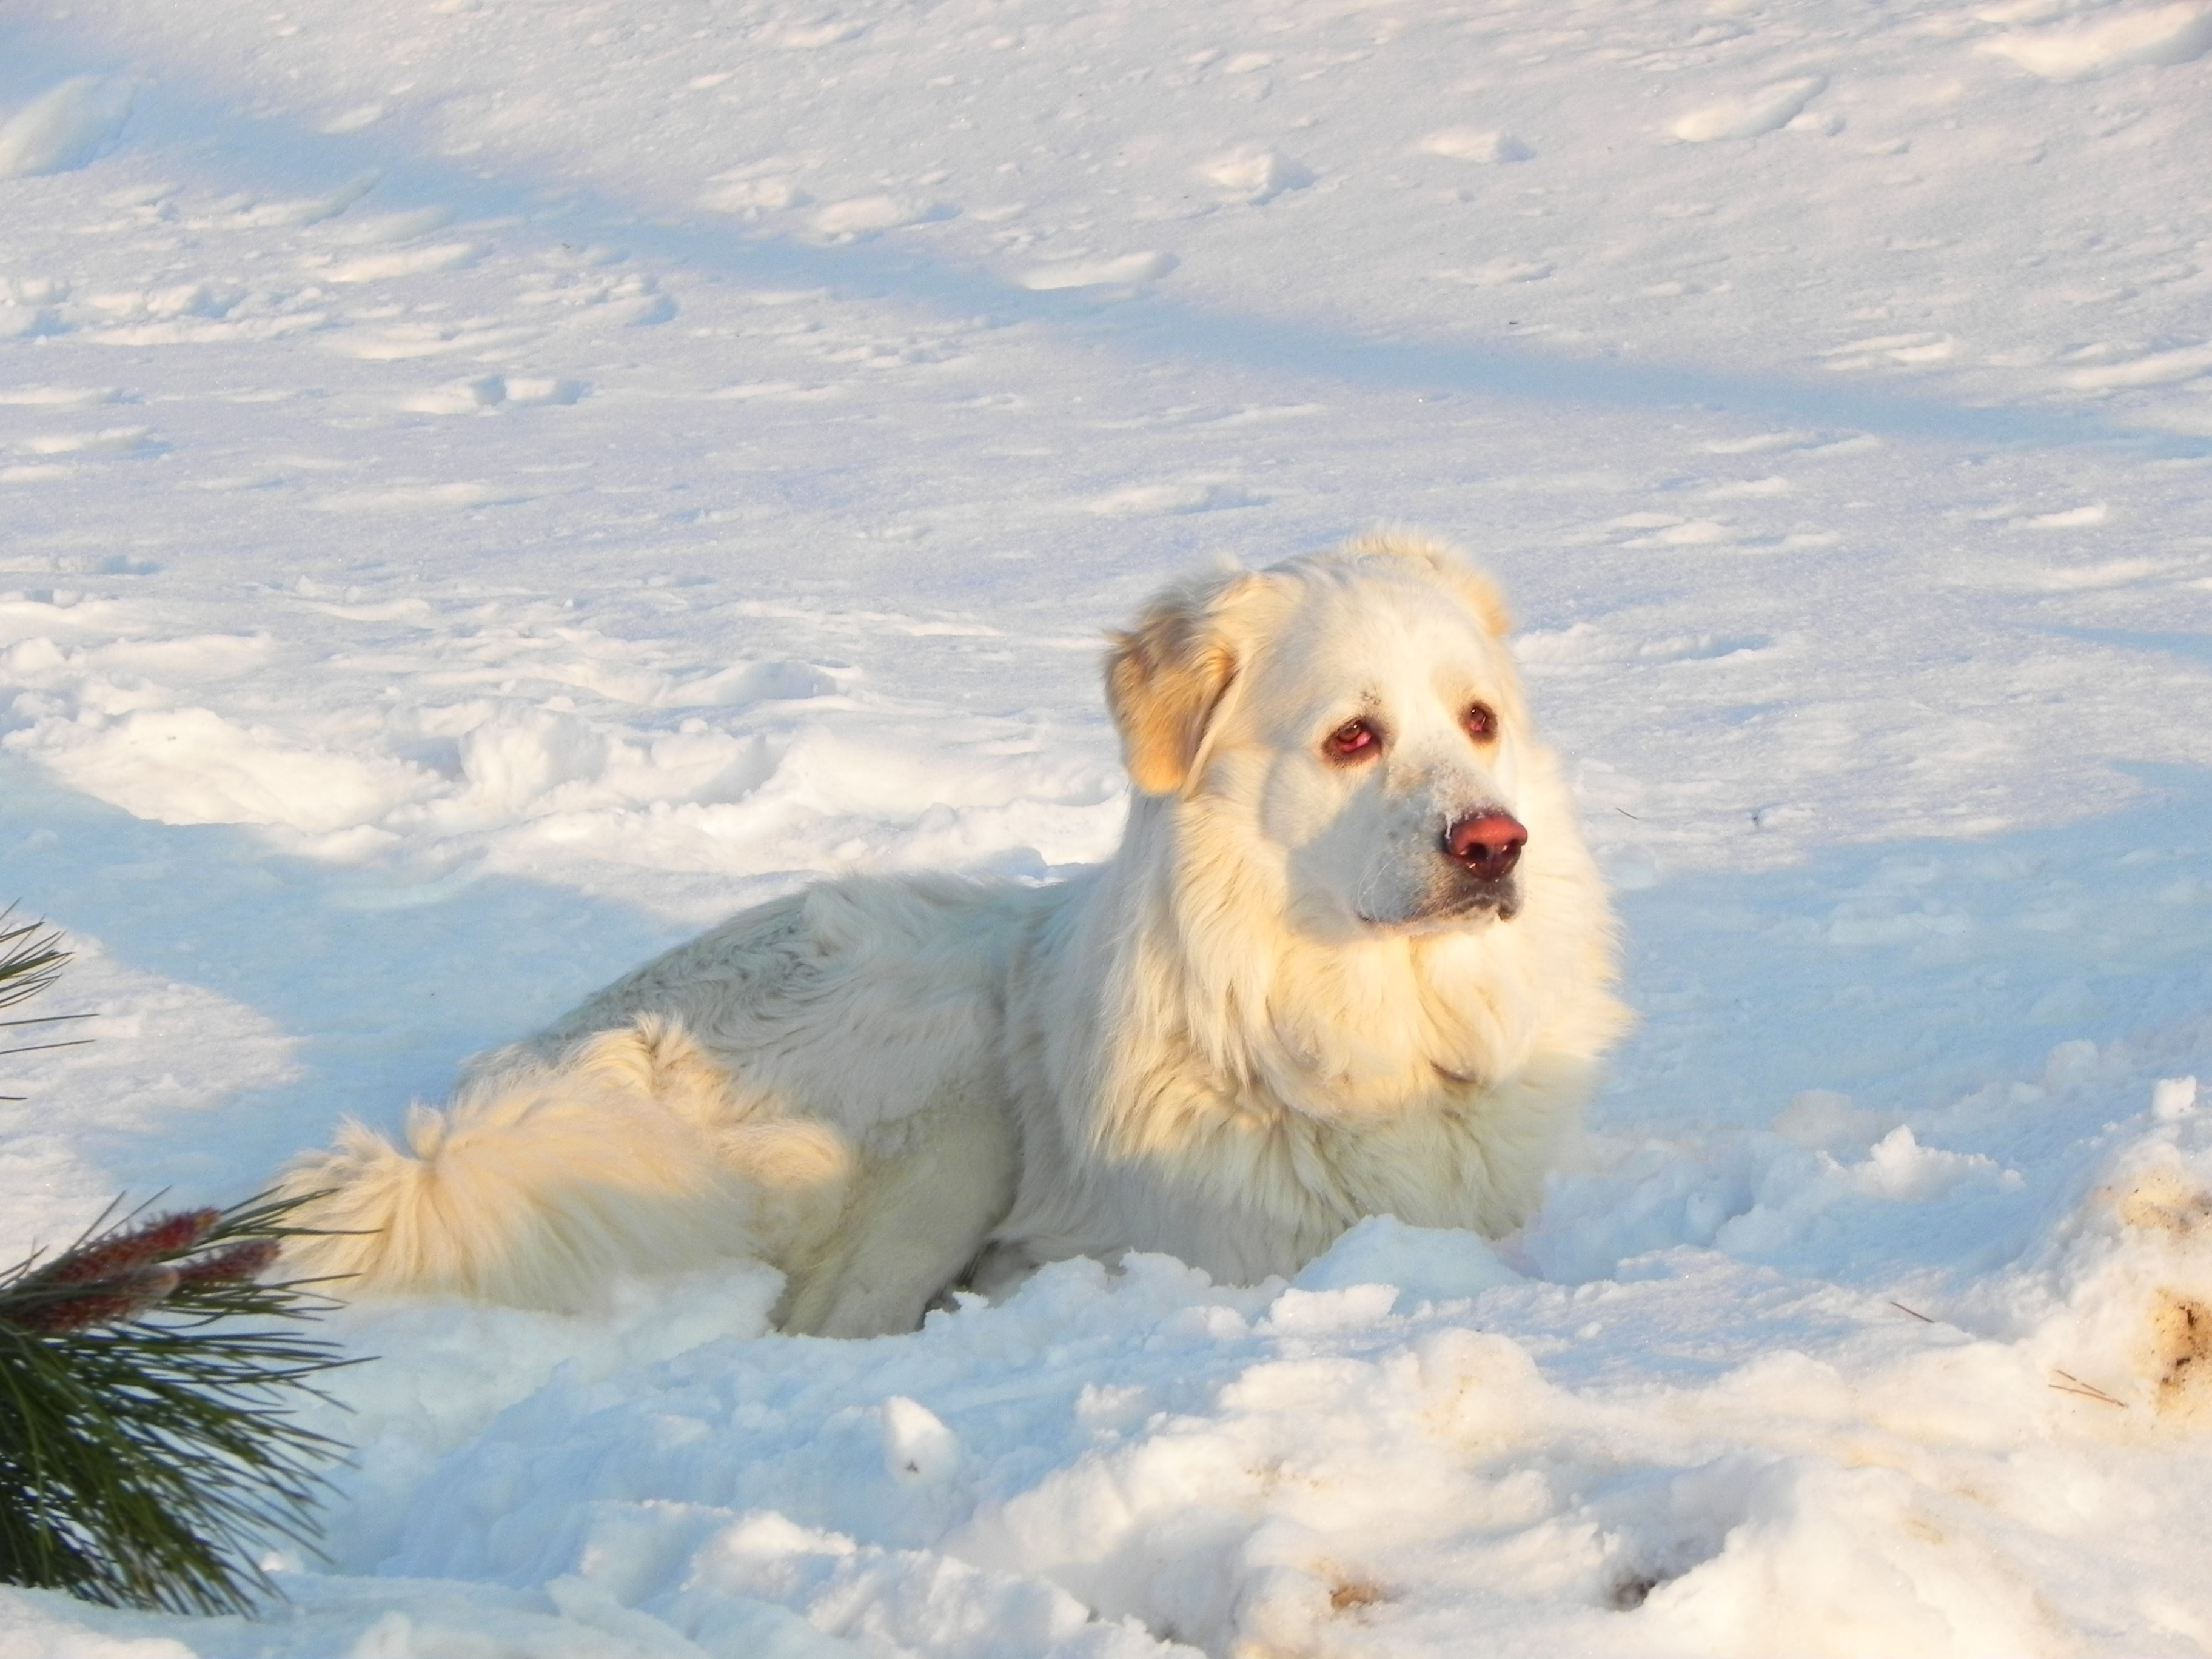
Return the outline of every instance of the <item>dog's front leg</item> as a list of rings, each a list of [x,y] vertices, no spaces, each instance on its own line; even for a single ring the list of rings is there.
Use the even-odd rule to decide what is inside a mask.
[[[948,1083],[922,1110],[866,1134],[850,1198],[834,1233],[813,1262],[795,1266],[776,1322],[790,1333],[837,1337],[863,1337],[915,1329],[930,1304],[965,1270],[1012,1203],[1017,1164],[1014,1128],[996,1091],[976,1082]]]

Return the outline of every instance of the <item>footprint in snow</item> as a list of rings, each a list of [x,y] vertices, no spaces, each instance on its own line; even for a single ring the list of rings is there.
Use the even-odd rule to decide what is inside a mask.
[[[2069,82],[2100,77],[2136,66],[2171,66],[2191,62],[2212,51],[2212,11],[2197,3],[2176,3],[2129,12],[2070,27],[2008,33],[1982,44],[1978,50],[2002,58],[2044,80]]]
[[[440,327],[433,325],[398,324],[374,334],[352,330],[341,331],[326,337],[324,349],[343,356],[371,362],[398,362],[468,350],[483,350],[531,337],[532,330],[501,327]]]
[[[1429,134],[1416,145],[1419,152],[1455,160],[1486,164],[1514,163],[1532,159],[1535,152],[1523,140],[1502,131],[1461,126],[1444,129]]]
[[[834,18],[822,22],[786,27],[775,37],[776,45],[787,50],[803,51],[818,50],[852,40],[864,33],[867,26],[865,22],[837,21]]]
[[[1551,262],[1540,260],[1522,261],[1498,258],[1474,267],[1444,269],[1436,273],[1440,278],[1477,287],[1499,287],[1543,280],[1552,275],[1556,268]]]
[[[1756,434],[1744,437],[1706,441],[1701,447],[1706,453],[1726,455],[1743,455],[1787,452],[1810,454],[1832,454],[1857,452],[1879,446],[1881,441],[1869,434],[1834,430],[1786,429]]]
[[[2106,503],[2096,502],[2070,508],[2011,519],[2007,522],[2011,526],[2043,529],[2069,529],[2094,527],[2106,523],[2111,515]]]
[[[136,398],[114,386],[96,388],[32,385],[0,389],[0,406],[70,408],[137,402]]]
[[[699,198],[699,205],[706,210],[745,216],[808,205],[813,198],[787,178],[774,175],[712,179]]]
[[[2071,389],[2099,391],[2166,385],[2189,380],[2212,371],[2212,343],[2155,352],[2118,362],[2072,370],[2061,375],[2062,384]]]
[[[581,381],[549,378],[513,377],[492,374],[453,382],[404,396],[397,406],[409,412],[441,415],[465,414],[502,408],[573,404],[587,393],[588,387]]]
[[[356,176],[336,190],[317,197],[269,200],[253,199],[210,216],[204,222],[210,227],[233,230],[309,226],[337,217],[378,185],[381,174],[371,170]]]
[[[921,223],[939,222],[957,216],[958,210],[949,204],[890,195],[872,195],[826,204],[813,214],[811,222],[817,233],[832,238],[853,238]]]
[[[1679,118],[1668,131],[1676,140],[1694,143],[1755,137],[1786,125],[1802,113],[1809,102],[1826,88],[1826,76],[1816,75],[1775,82],[1743,96],[1701,106]]]
[[[450,224],[455,215],[451,208],[441,205],[351,218],[329,233],[328,240],[343,246],[366,246],[410,241]]]
[[[459,482],[445,483],[413,483],[334,492],[313,500],[311,505],[320,510],[333,512],[404,512],[512,505],[537,498],[529,492],[481,482]]]
[[[166,450],[169,445],[155,437],[147,426],[131,426],[87,432],[41,434],[32,436],[22,444],[30,453],[42,456],[67,455],[154,455]]]
[[[324,135],[342,136],[362,131],[384,119],[390,112],[391,106],[380,101],[352,107],[332,116],[319,128]]]
[[[1929,333],[1907,333],[1865,338],[1826,349],[1818,354],[1832,371],[1850,372],[1881,368],[1892,364],[1911,367],[1947,360],[1957,353],[1958,342],[1948,335]]]
[[[1104,516],[1143,516],[1188,514],[1257,505],[1263,500],[1234,486],[1215,483],[1193,482],[1132,486],[1109,494],[1086,503],[1086,511]]]
[[[1153,281],[1173,270],[1179,262],[1175,254],[1164,252],[1144,252],[1105,259],[1062,261],[1031,268],[1018,278],[1022,286],[1036,292],[1093,287],[1129,286]]]
[[[376,282],[447,272],[476,264],[486,251],[477,244],[454,241],[369,255],[328,265],[318,274],[327,282],[348,284]]]
[[[1206,161],[1198,169],[1201,176],[1249,205],[1262,205],[1285,191],[1305,188],[1315,183],[1315,174],[1302,164],[1274,150],[1256,145],[1246,145]]]
[[[1770,635],[1698,633],[1640,638],[1579,621],[1564,629],[1532,631],[1516,638],[1513,653],[1523,665],[1535,668],[1611,665],[1632,662],[1652,664],[1709,661],[1770,650],[1777,642]]]
[[[1787,478],[1778,475],[1769,475],[1759,478],[1731,480],[1716,483],[1698,492],[1698,498],[1705,500],[1729,500],[1763,497],[1788,493],[1792,486]]]
[[[33,338],[64,333],[70,328],[54,308],[45,307],[31,306],[0,300],[0,340]]]

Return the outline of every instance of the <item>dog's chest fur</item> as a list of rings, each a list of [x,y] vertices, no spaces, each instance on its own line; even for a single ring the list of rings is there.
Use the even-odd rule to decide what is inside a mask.
[[[1005,1038],[1009,1089],[1022,1132],[1022,1170],[1015,1206],[994,1237],[1042,1260],[1136,1248],[1167,1250],[1227,1280],[1292,1272],[1362,1216],[1390,1212],[1413,1224],[1510,1231],[1535,1204],[1544,1169],[1573,1118],[1559,1110],[1559,1091],[1586,1082],[1570,1060],[1534,1058],[1548,1012],[1520,930],[1486,939],[1389,940],[1357,951],[1316,946],[1259,919],[1242,935],[1219,919],[1279,917],[1279,908],[1228,902],[1204,890],[1204,869],[1149,844],[1177,833],[1170,815],[1139,811],[1121,857],[1073,891],[1012,960]],[[1055,1000],[1053,987],[1103,987],[1087,1008]],[[1194,913],[1214,919],[1201,944],[1182,924]]]

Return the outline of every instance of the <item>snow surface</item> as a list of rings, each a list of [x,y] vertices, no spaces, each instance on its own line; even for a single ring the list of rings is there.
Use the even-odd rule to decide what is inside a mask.
[[[1052,1267],[1001,1307],[963,1306],[907,1337],[839,1344],[763,1334],[775,1281],[758,1267],[630,1287],[592,1318],[428,1305],[350,1310],[332,1329],[375,1363],[348,1372],[329,1563],[279,1562],[290,1604],[253,1623],[126,1614],[0,1590],[0,1655],[803,1655],[2177,1653],[2212,1650],[2212,7],[2087,0],[77,0],[0,12],[0,892],[70,930],[81,957],[49,1008],[96,1012],[94,1045],[8,1060],[0,1121],[0,1248],[65,1239],[118,1189],[234,1199],[347,1111],[386,1124],[471,1050],[520,1034],[655,948],[823,871],[945,866],[1036,880],[1108,851],[1125,796],[1095,681],[1099,635],[1164,576],[1224,556],[1261,563],[1389,518],[1458,538],[1506,580],[1535,700],[1624,902],[1641,1027],[1537,1222],[1498,1245],[1371,1221],[1290,1285],[1220,1288],[1165,1258]]]

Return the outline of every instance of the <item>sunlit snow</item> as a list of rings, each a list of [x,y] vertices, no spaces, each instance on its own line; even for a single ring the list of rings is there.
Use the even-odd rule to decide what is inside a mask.
[[[757,1266],[621,1288],[591,1317],[422,1304],[350,1310],[331,1329],[375,1363],[343,1374],[328,1561],[278,1560],[288,1602],[255,1623],[125,1613],[0,1589],[0,1655],[781,1656],[2195,1654],[2212,1642],[2212,11],[2197,0],[81,0],[0,11],[0,889],[80,951],[51,1008],[94,1012],[91,1046],[1,1060],[1,1249],[66,1240],[118,1192],[234,1200],[349,1113],[379,1124],[664,944],[824,872],[940,866],[1039,881],[1113,847],[1126,797],[1096,673],[1102,634],[1168,576],[1227,558],[1260,564],[1391,520],[1457,539],[1503,578],[1541,725],[1565,754],[1626,920],[1638,1029],[1538,1219],[1498,1243],[1371,1220],[1290,1284],[1219,1287],[1168,1258],[1068,1263],[900,1338],[836,1343],[764,1334],[775,1279]]]

